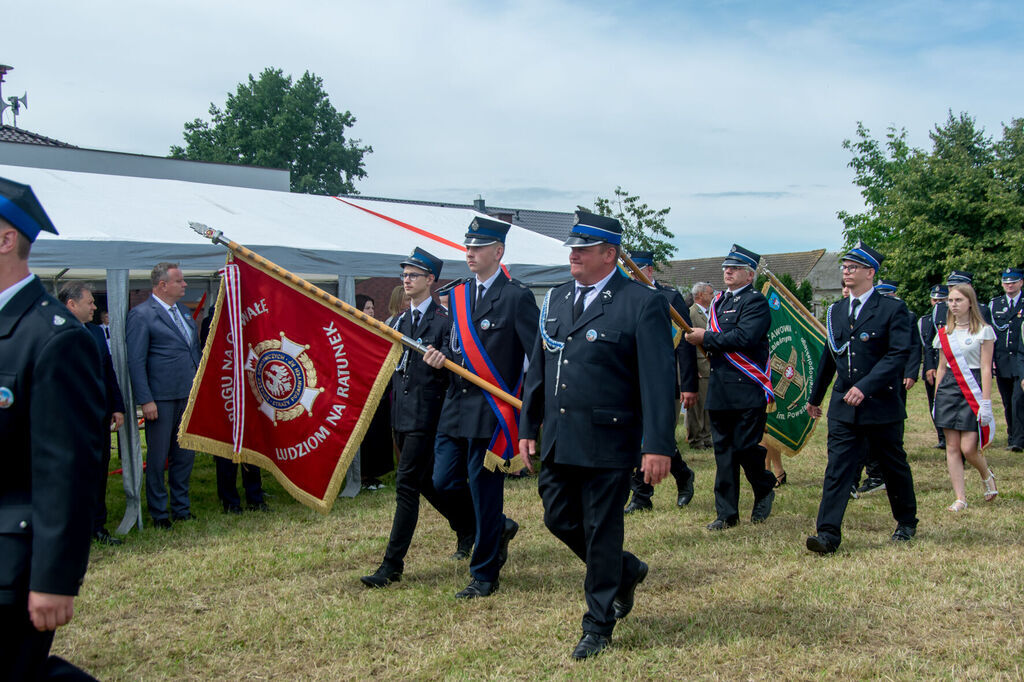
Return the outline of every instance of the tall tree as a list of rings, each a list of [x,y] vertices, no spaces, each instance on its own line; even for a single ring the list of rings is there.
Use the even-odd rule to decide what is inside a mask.
[[[654,252],[656,263],[666,263],[676,251],[676,247],[664,239],[671,239],[675,236],[665,225],[665,219],[671,208],[652,209],[636,195],[631,195],[620,186],[615,189],[612,199],[596,197],[594,208],[579,206],[581,210],[589,211],[599,215],[613,217],[619,220],[623,228],[622,245],[625,250],[649,250]]]
[[[348,110],[340,114],[331,104],[324,90],[321,78],[307,71],[295,83],[279,69],[266,68],[257,79],[250,74],[246,83],[239,84],[234,94],[229,94],[223,110],[211,103],[209,111],[212,123],[198,118],[184,124],[185,147],[171,146],[170,155],[176,158],[236,164],[247,164],[290,170],[292,192],[335,195],[356,193],[353,181],[366,176],[362,158],[373,150],[370,146],[360,146],[360,140],[346,140],[345,131],[354,125],[356,119]]]

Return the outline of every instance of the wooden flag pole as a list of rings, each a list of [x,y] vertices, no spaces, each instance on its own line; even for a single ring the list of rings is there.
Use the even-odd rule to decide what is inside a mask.
[[[802,302],[797,299],[793,293],[789,291],[787,287],[766,267],[762,267],[761,271],[765,274],[768,279],[797,310],[802,312],[815,328],[823,335],[827,334],[825,327],[806,307]]]
[[[427,347],[321,289],[313,284],[263,257],[244,246],[224,237],[221,232],[200,223],[190,221],[190,226],[195,232],[217,244],[227,247],[230,251],[261,269],[283,279],[332,306],[339,309],[359,323],[422,354],[427,352]],[[517,409],[522,409],[522,401],[463,367],[446,359],[444,367]]]
[[[653,283],[632,260],[629,256],[621,251],[620,258],[637,279],[648,286],[653,286]],[[688,333],[692,331],[692,327],[683,320],[679,312],[669,305],[669,312],[674,323],[684,331],[684,333]],[[698,345],[697,347],[703,355],[708,356],[702,345]]]

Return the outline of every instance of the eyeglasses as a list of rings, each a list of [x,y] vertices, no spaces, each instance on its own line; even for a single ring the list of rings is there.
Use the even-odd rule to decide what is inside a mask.
[[[425,277],[428,275],[421,273],[406,273],[402,272],[399,276],[401,280],[414,280],[421,277]]]
[[[864,266],[857,264],[843,264],[839,266],[841,272],[855,272],[860,269],[864,267]]]

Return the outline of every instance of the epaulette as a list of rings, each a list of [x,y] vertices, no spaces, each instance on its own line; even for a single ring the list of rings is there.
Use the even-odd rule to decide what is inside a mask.
[[[520,288],[529,290],[530,287],[517,279],[511,278],[510,283],[514,284],[520,287]]]
[[[55,329],[60,329],[74,327],[74,324],[69,324],[69,322],[77,323],[77,320],[72,317],[67,308],[61,305],[51,305],[51,301],[44,297],[35,308],[35,311],[45,319],[49,325]]]

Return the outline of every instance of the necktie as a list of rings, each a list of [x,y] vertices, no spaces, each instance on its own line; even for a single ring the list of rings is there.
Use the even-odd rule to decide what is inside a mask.
[[[179,331],[186,341],[190,341],[190,336],[184,322],[176,305],[170,307],[171,317]]]
[[[720,304],[719,303],[719,308],[723,308],[726,306],[733,296],[733,292],[727,291],[722,297]]]
[[[484,296],[486,290],[484,284],[479,284],[478,286],[476,299],[474,305],[474,310],[478,308]]]
[[[862,302],[859,298],[854,298],[851,304],[850,323],[850,328],[852,329],[856,320],[857,312]]]
[[[590,286],[585,287],[581,287],[573,307],[573,322],[575,323],[583,313],[585,299],[587,295],[594,287]]]
[[[417,309],[414,309],[412,313],[412,332],[415,333],[415,331],[418,327],[421,312]]]

